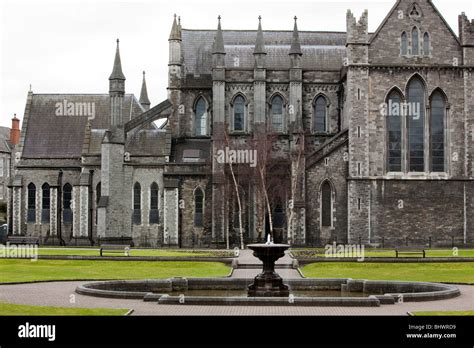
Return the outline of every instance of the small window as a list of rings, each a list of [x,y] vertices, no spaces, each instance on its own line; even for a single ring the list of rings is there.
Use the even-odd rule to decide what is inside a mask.
[[[203,216],[204,198],[204,194],[200,187],[195,190],[194,196],[195,202],[194,221],[194,225],[197,227],[203,227]]]
[[[240,95],[239,95],[234,99],[233,108],[234,119],[233,122],[234,125],[233,130],[236,131],[244,131],[245,123],[245,102],[244,98]]]
[[[401,54],[403,55],[407,55],[408,53],[408,38],[406,32],[403,32],[401,36]]]
[[[142,224],[141,223],[141,187],[139,183],[138,182],[134,184],[133,193],[133,224],[138,225]]]
[[[203,136],[207,135],[207,104],[203,97],[199,97],[195,107],[195,132],[196,136]]]
[[[402,96],[396,91],[392,91],[389,95],[387,99],[388,111],[386,116],[387,118],[386,122],[387,130],[387,168],[389,172],[402,172],[402,119],[400,112],[402,105]]]
[[[72,194],[72,186],[68,183],[64,185],[63,190],[63,222],[66,223],[71,223],[73,218],[71,206]]]
[[[419,33],[417,28],[415,26],[412,31],[412,56],[418,56],[419,54]]]
[[[42,186],[42,207],[41,222],[44,223],[49,223],[50,221],[50,186],[46,183],[45,182]]]
[[[276,96],[272,98],[271,107],[271,113],[272,127],[273,131],[278,132],[283,132],[284,128],[283,127],[283,98],[278,95],[276,95]]]
[[[430,37],[428,33],[426,33],[424,34],[423,43],[423,52],[424,56],[429,56],[430,54]]]
[[[285,212],[282,204],[277,204],[274,209],[273,214],[273,227],[276,228],[283,228],[285,224]]]
[[[327,103],[326,98],[322,97],[324,96],[319,96],[316,100],[314,104],[314,131],[318,133],[322,133],[327,132],[327,126],[326,122],[327,116]]]
[[[446,105],[444,96],[440,91],[436,91],[432,96],[431,101],[431,115],[430,120],[431,144],[431,172],[445,172],[445,155],[444,151],[445,143],[445,125]]]
[[[332,225],[332,191],[331,186],[328,181],[325,181],[322,186],[321,189],[321,225],[324,227],[331,227]]]
[[[30,183],[27,188],[28,189],[27,206],[27,222],[30,223],[36,223],[36,186],[32,183]]]
[[[150,188],[150,208],[149,223],[152,224],[158,224],[159,222],[159,189],[157,183],[153,182]]]

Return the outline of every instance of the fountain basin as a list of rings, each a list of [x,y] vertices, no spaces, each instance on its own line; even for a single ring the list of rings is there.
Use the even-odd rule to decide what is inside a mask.
[[[121,280],[92,282],[84,284],[76,288],[77,293],[88,296],[129,299],[141,299],[145,301],[151,301],[161,304],[216,305],[295,306],[347,306],[370,307],[402,302],[432,301],[452,298],[460,295],[460,291],[455,285],[421,282],[381,281],[342,279],[290,279],[286,281],[289,289],[289,297],[249,297],[246,293],[248,286],[254,281],[250,279],[228,278],[171,278],[155,280]],[[196,296],[197,291],[208,292],[209,296]],[[334,291],[339,292],[341,296],[335,296]]]
[[[282,279],[275,271],[275,262],[284,256],[286,251],[290,246],[286,244],[279,244],[268,243],[264,244],[251,244],[246,247],[254,251],[253,255],[262,261],[263,265],[263,271],[254,278],[254,282],[248,287],[248,296],[253,297],[288,297],[290,294],[288,286],[284,284]]]

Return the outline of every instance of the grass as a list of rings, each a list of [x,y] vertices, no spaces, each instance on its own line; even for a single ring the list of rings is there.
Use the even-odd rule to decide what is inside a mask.
[[[227,257],[234,257],[234,251],[220,250],[211,250],[207,251],[201,250],[182,250],[150,249],[131,249],[130,256],[150,256],[173,257],[210,257],[214,256]],[[100,256],[99,248],[38,248],[39,255],[48,255],[77,256]],[[124,256],[124,254],[113,252],[115,253],[109,253],[105,252],[104,256]]]
[[[4,303],[0,303],[0,316],[123,316],[129,311],[126,309],[91,308],[70,308],[58,307],[36,306],[23,305]]]
[[[474,311],[468,311],[470,310],[466,311],[438,311],[427,312],[425,311],[413,312],[411,313],[415,316],[474,316]]]
[[[368,263],[354,262],[334,263],[314,263],[306,265],[302,268],[302,272],[306,277],[317,278],[347,278],[377,280],[393,280],[416,281],[463,283],[474,284],[474,263],[467,262],[465,263]]]
[[[474,249],[458,249],[456,256],[452,249],[425,249],[426,253],[426,257],[474,257]],[[294,249],[291,251],[294,256],[302,258],[309,257],[325,257],[325,250],[322,248],[316,248],[314,249]],[[380,249],[376,250],[365,248],[364,253],[364,257],[396,257],[395,249]],[[420,257],[420,255],[401,255],[400,258],[411,257]],[[413,249],[419,249],[418,247]]]
[[[178,276],[187,277],[222,277],[228,275],[230,268],[223,263],[213,262],[147,261],[106,261],[62,260],[38,260],[34,262],[24,259],[0,259],[0,283],[23,282],[42,281],[65,280],[85,280],[108,279],[151,279],[166,278]]]

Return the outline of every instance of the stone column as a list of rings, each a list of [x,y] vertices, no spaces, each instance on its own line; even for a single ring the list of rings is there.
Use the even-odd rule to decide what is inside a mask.
[[[179,198],[178,187],[171,187],[176,185],[173,184],[175,183],[167,182],[165,187],[164,194],[164,226],[163,245],[174,246],[178,245],[179,241],[179,210]]]
[[[57,234],[57,221],[58,205],[57,207],[58,199],[58,188],[56,187],[50,187],[50,235],[52,236],[56,236]]]

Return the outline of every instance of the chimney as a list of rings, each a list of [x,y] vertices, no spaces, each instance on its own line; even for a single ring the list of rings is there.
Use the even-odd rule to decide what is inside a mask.
[[[14,116],[12,119],[12,126],[10,130],[10,143],[14,146],[18,145],[20,140],[20,129],[19,125],[20,121],[16,116],[16,114],[14,114]]]

